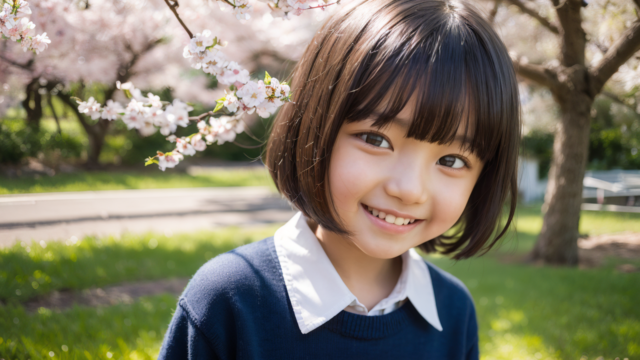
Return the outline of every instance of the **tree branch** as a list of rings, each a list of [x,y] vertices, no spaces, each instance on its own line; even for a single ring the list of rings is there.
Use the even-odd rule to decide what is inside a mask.
[[[555,34],[559,34],[559,30],[557,26],[553,24],[547,19],[539,14],[536,10],[532,9],[527,6],[520,0],[506,0],[511,4],[519,8],[521,12],[530,16],[537,20],[543,27]]]
[[[0,55],[0,59],[12,65],[20,68],[26,70],[32,70],[31,68],[34,62],[34,58],[31,58],[27,63],[23,64],[17,62],[13,60],[7,58],[2,55]]]
[[[172,11],[179,22],[188,34],[190,38],[194,38],[193,34],[182,20],[177,12],[177,8],[179,7],[179,4],[177,0],[172,0],[173,2],[173,6],[170,2],[171,0],[165,0],[165,2],[170,9]]]
[[[52,96],[50,92],[48,92],[47,95],[47,100],[51,111],[56,123],[58,132],[60,134],[62,134],[60,123],[60,121],[55,110],[52,100]]]
[[[610,78],[614,74],[618,71],[619,67],[640,50],[640,20],[636,20],[624,32],[609,49],[604,55],[601,61],[594,68],[590,70],[591,79],[591,90],[594,95],[600,92],[605,84]],[[640,3],[640,0],[635,1]]]
[[[525,63],[517,59],[512,59],[513,64],[517,74],[526,79],[548,88],[551,90],[555,89],[558,85],[557,75],[556,72],[543,66],[539,65]]]
[[[637,6],[640,11],[640,0],[634,0],[635,5]]]
[[[92,133],[94,130],[91,125],[87,122],[82,113],[78,109],[77,103],[72,99],[70,95],[66,93],[61,91],[56,96],[60,99],[72,110],[83,127],[87,133]]]
[[[610,99],[614,102],[626,107],[630,110],[635,113],[638,113],[636,108],[626,103],[615,94],[608,91],[603,91],[599,94]]]
[[[561,28],[560,27],[561,45],[561,64],[568,68],[576,65],[585,66],[586,33],[582,27],[582,21],[581,12],[583,5],[583,0],[551,0],[555,8]]]

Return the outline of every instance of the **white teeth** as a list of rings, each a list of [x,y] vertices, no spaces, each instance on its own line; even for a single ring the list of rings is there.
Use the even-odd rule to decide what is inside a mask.
[[[390,223],[397,225],[407,225],[412,223],[415,222],[415,219],[406,219],[401,217],[397,217],[391,214],[386,214],[385,212],[381,211],[378,210],[369,206],[367,206],[367,208],[371,214]]]

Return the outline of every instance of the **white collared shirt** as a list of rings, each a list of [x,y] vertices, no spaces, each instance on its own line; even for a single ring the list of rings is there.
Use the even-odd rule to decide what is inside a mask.
[[[428,268],[421,257],[413,248],[402,254],[403,268],[399,280],[391,294],[369,310],[355,297],[341,279],[315,235],[309,227],[302,213],[298,212],[283,226],[277,230],[274,236],[274,242],[288,294],[301,333],[306,334],[324,324],[343,310],[354,312],[364,315],[384,315],[396,309],[408,298],[421,316],[437,330],[442,331],[436,306],[434,292]]]

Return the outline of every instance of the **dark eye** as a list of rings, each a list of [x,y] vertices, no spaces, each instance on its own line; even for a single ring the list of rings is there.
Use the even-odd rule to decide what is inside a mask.
[[[449,155],[440,158],[437,162],[440,165],[457,169],[464,167],[466,165],[465,162],[461,159],[455,156]]]
[[[383,136],[372,133],[364,133],[359,135],[360,138],[367,143],[368,143],[375,146],[383,148],[390,148],[390,144],[388,142]]]

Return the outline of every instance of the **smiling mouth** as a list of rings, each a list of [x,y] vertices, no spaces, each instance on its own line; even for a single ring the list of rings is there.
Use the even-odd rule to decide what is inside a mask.
[[[380,218],[388,223],[398,225],[408,225],[414,223],[417,219],[397,217],[391,214],[388,214],[384,212],[364,204],[362,204],[365,209],[371,214],[376,217]]]

